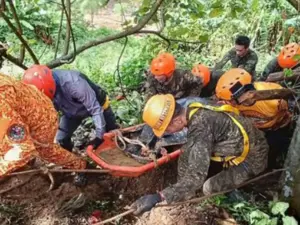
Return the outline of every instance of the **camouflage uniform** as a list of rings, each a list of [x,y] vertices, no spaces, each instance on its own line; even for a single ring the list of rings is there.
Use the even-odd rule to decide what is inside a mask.
[[[203,86],[201,78],[195,76],[191,74],[192,73],[186,70],[176,69],[173,74],[173,75],[170,80],[164,83],[160,83],[156,80],[154,76],[149,73],[148,74],[146,85],[147,91],[146,90],[147,96],[146,100],[147,100],[154,95],[159,94],[172,94],[175,98],[176,99],[184,98],[185,97],[192,96],[199,97],[201,92],[202,86]]]
[[[217,83],[219,79],[224,73],[223,71],[219,70],[217,71],[211,71],[211,77],[210,82],[206,85],[208,86],[203,87],[201,92],[200,97],[202,97],[204,98],[213,96],[215,94],[215,90]]]
[[[168,203],[179,201],[189,198],[195,195],[195,191],[203,186],[203,191],[205,195],[215,192],[228,189],[240,184],[254,176],[262,172],[266,169],[267,163],[268,146],[265,138],[263,132],[256,129],[248,119],[240,116],[233,115],[242,125],[249,136],[250,146],[250,150],[245,161],[237,166],[233,166],[223,170],[221,172],[205,181],[207,177],[210,164],[210,158],[212,155],[227,156],[240,156],[243,150],[243,137],[239,129],[229,116],[224,113],[217,112],[204,109],[199,109],[188,122],[188,140],[183,148],[183,152],[179,159],[178,166],[178,179],[177,183],[163,190],[162,193]]]
[[[245,56],[241,57],[237,56],[236,53],[235,49],[233,48],[227,53],[219,63],[218,62],[214,68],[214,70],[221,70],[230,59],[232,66],[232,68],[241,68],[247,71],[248,72],[255,78],[255,71],[256,65],[258,61],[258,57],[256,53],[253,50],[249,49]]]
[[[259,80],[261,81],[265,81],[268,78],[269,74],[277,72],[280,72],[284,70],[279,66],[277,59],[277,57],[273,59],[267,64],[267,65],[264,69],[264,71],[263,71],[261,76]]]
[[[271,73],[282,72],[283,70],[278,63],[277,57],[276,57],[272,59],[267,65],[264,69],[264,71],[263,71],[261,76],[259,80],[261,81],[265,81]],[[292,68],[294,69],[298,68],[300,65],[300,64],[299,64]]]

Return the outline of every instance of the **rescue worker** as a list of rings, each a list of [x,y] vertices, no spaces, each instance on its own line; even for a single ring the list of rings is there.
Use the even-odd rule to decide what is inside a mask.
[[[262,101],[257,101],[252,105],[248,106],[239,103],[239,97],[248,91],[255,90],[262,90],[283,89],[279,84],[268,82],[257,82],[251,83],[251,75],[242,69],[231,69],[224,74],[218,81],[216,89],[216,95],[218,99],[224,101],[224,102],[233,106],[239,110],[241,114],[251,119],[256,127],[264,131],[270,148],[268,166],[270,168],[277,168],[282,166],[276,161],[285,155],[289,145],[293,132],[289,125],[291,124],[292,115],[289,111],[288,102],[283,99],[268,100]]]
[[[213,96],[215,92],[216,85],[219,79],[222,75],[225,72],[221,71],[212,71],[206,66],[202,64],[198,64],[194,66],[192,70],[192,74],[194,75],[202,78],[203,85],[200,96],[204,98]]]
[[[296,43],[290,43],[288,44],[282,48],[278,56],[270,61],[265,68],[260,79],[260,81],[265,81],[271,73],[280,72],[284,70],[285,69],[295,69],[300,66],[299,61],[299,60],[293,58],[297,55],[300,55],[300,46]]]
[[[60,120],[59,128],[56,137],[56,141],[64,148],[70,151],[73,149],[73,144],[71,140],[72,135],[84,119],[90,116],[92,117],[96,131],[96,137],[88,144],[93,146],[96,149],[103,141],[103,136],[105,132],[118,128],[114,115],[109,105],[108,97],[105,91],[100,87],[88,79],[87,76],[78,71],[68,70],[50,70],[46,65],[34,65],[26,70],[23,77],[23,82],[25,83],[34,85],[43,92],[52,100],[57,111],[61,111],[63,114]]]
[[[229,60],[233,66],[230,67],[235,68],[242,68],[252,75],[253,79],[255,79],[255,71],[256,65],[258,61],[258,57],[256,53],[252,50],[249,48],[250,44],[250,40],[249,37],[245,36],[238,36],[235,41],[235,48],[231,49],[223,58],[222,60],[215,65],[214,70],[222,70],[225,65],[226,65]]]
[[[253,126],[250,120],[239,115],[236,109],[228,105],[215,106],[198,103],[191,103],[187,110],[176,103],[172,95],[168,94],[166,95],[156,95],[149,99],[144,109],[143,116],[143,120],[152,128],[154,133],[159,137],[166,132],[173,133],[183,129],[184,127],[188,127],[187,142],[183,147],[183,153],[180,155],[178,163],[178,178],[176,183],[155,194],[146,195],[138,199],[130,208],[135,209],[135,214],[139,214],[149,210],[161,201],[166,200],[168,204],[186,199],[194,196],[196,190],[202,188],[204,194],[207,195],[216,192],[233,188],[265,170],[267,161],[268,146],[264,137],[263,133]],[[206,180],[211,160],[221,162],[227,168]]]
[[[0,74],[0,140],[0,177],[4,176],[24,166],[35,157],[39,157],[49,162],[71,169],[85,169],[86,162],[53,142],[58,126],[58,117],[56,111],[49,98],[34,87],[15,80],[11,77],[6,75]]]
[[[162,53],[152,60],[150,67],[151,73],[147,75],[146,90],[146,99],[148,99],[154,95],[159,94],[172,94],[176,100],[188,97],[199,97],[202,89],[203,81],[201,77],[195,76],[189,71],[186,70],[176,69],[176,64],[175,59],[173,55],[169,53]],[[145,125],[138,139],[147,146],[152,142],[155,142],[155,136],[149,126]],[[141,146],[139,145],[129,144],[125,150],[131,154],[138,155],[141,153]]]
[[[176,64],[175,59],[173,55],[169,53],[162,53],[152,60],[150,67],[151,73],[147,75],[146,90],[147,95],[146,99],[148,99],[154,95],[159,94],[171,94],[177,99],[191,96],[195,97],[199,97],[201,92],[202,86],[202,82],[201,78],[192,75],[190,71],[178,69],[176,69]]]
[[[252,119],[256,127],[260,129],[269,129],[276,130],[289,124],[291,120],[291,114],[290,114],[287,101],[283,99],[268,100],[262,101],[256,101],[252,106],[246,106],[239,103],[239,97],[248,91],[255,90],[262,90],[283,89],[279,84],[267,82],[251,82],[251,75],[246,71],[242,69],[236,68],[228,71],[223,75],[222,75],[217,84],[216,89],[216,95],[219,100],[222,100],[231,105],[237,108],[243,115]]]

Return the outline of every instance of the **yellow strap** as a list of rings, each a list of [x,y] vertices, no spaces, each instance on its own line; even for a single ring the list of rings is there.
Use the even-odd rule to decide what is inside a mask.
[[[229,156],[223,157],[217,156],[211,157],[211,160],[214,161],[220,162],[224,162],[224,167],[232,166],[234,165],[238,165],[243,162],[246,158],[249,152],[249,138],[245,130],[241,124],[232,116],[228,113],[226,112],[232,112],[238,115],[239,111],[235,108],[229,105],[223,105],[219,107],[210,106],[208,105],[204,105],[200,103],[193,103],[189,105],[189,107],[194,108],[195,106],[195,109],[191,109],[190,113],[189,114],[189,119],[200,109],[198,108],[203,108],[214,111],[218,112],[222,112],[229,116],[236,125],[237,125],[241,132],[243,136],[243,140],[244,146],[242,154],[239,157],[235,156]]]
[[[105,102],[102,107],[105,111],[110,105],[109,97],[107,95],[106,98]]]
[[[225,105],[227,104],[220,106],[217,107],[208,105],[204,105],[201,103],[196,102],[198,103],[192,103],[188,106],[191,108],[195,108],[193,107],[199,108],[203,108],[218,112],[231,112],[237,115],[239,115],[239,110],[236,108],[230,105]]]

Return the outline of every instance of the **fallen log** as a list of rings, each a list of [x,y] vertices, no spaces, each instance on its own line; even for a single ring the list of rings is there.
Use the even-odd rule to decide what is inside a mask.
[[[257,101],[265,100],[282,99],[286,99],[296,94],[292,89],[284,89],[263,90],[257,91],[249,91],[245,93],[240,97],[238,98],[238,102],[241,104],[248,106],[252,105]]]
[[[300,67],[297,68],[293,70],[293,75],[291,76],[285,76],[285,75],[284,71],[280,72],[277,72],[269,74],[268,78],[265,80],[268,82],[274,82],[285,81],[283,80],[288,81],[300,81]]]

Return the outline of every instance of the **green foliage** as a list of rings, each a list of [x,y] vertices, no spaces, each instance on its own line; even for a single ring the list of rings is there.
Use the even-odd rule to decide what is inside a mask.
[[[122,122],[124,126],[130,126],[142,123],[141,113],[144,101],[143,96],[134,90],[133,92],[127,95],[127,99],[120,101],[113,100],[112,103],[112,107],[116,115],[118,120]]]
[[[285,202],[265,202],[245,201],[241,201],[233,200],[223,195],[219,195],[221,196],[216,196],[203,202],[200,206],[204,209],[204,205],[211,204],[227,209],[230,214],[234,217],[234,219],[241,223],[246,223],[252,225],[278,225],[276,224],[291,225],[298,224],[294,217],[287,216],[286,212],[289,207],[289,204]]]

